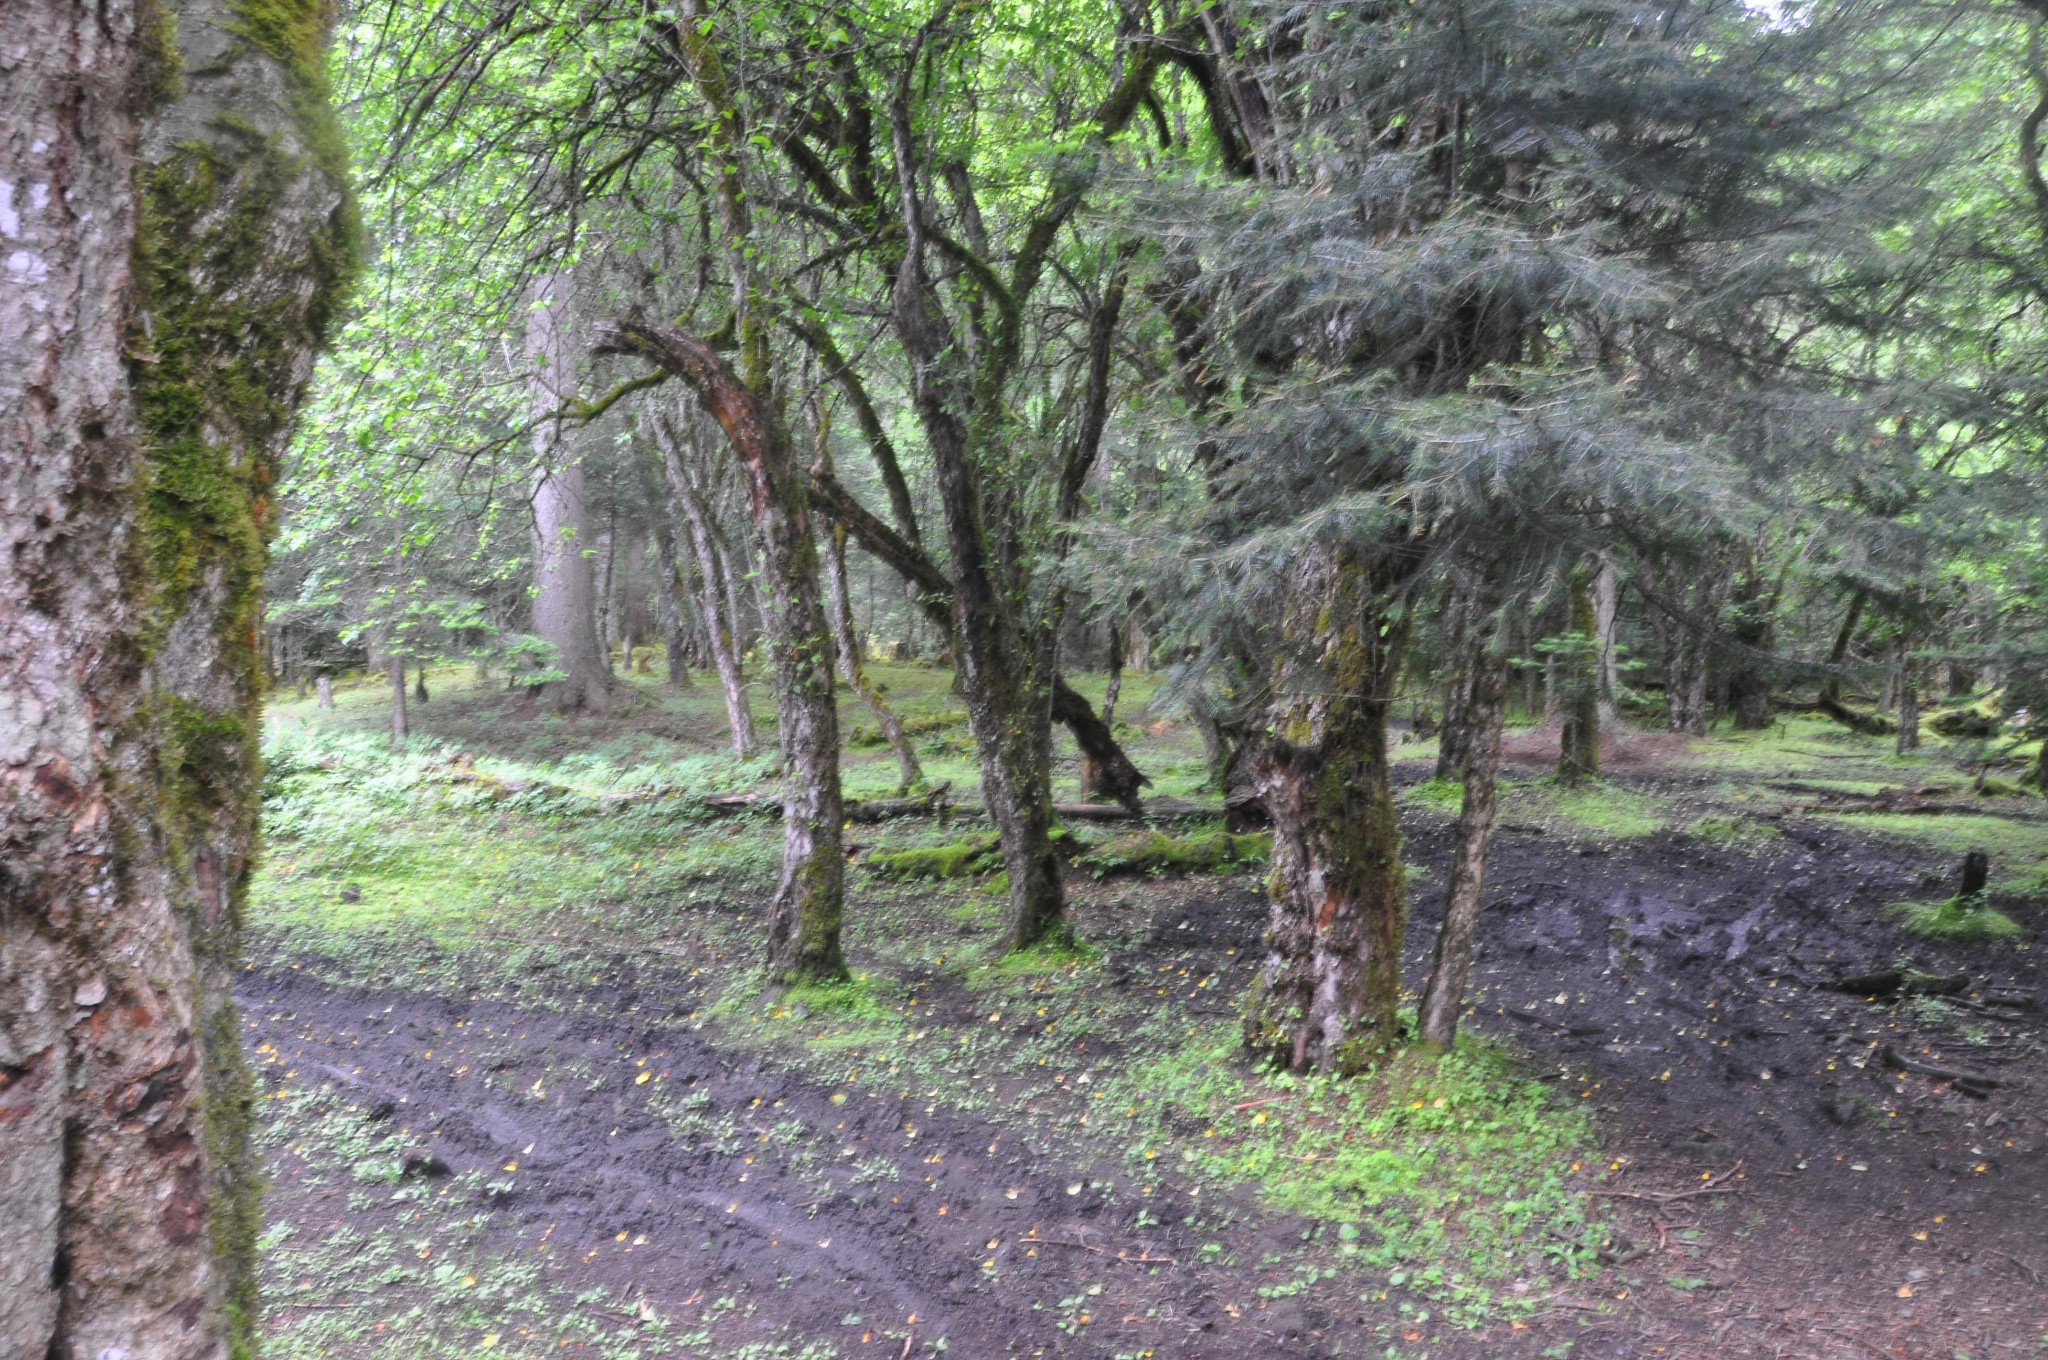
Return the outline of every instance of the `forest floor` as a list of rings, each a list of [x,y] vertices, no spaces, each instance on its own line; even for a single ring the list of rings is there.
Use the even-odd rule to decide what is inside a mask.
[[[725,759],[715,700],[633,677],[612,717],[563,720],[465,678],[415,710],[413,750],[388,754],[380,690],[343,686],[337,711],[272,706],[266,861],[251,898],[249,963],[239,995],[267,1118],[266,1349],[271,1356],[911,1357],[1965,1357],[2048,1351],[2048,976],[2048,802],[1973,794],[1961,744],[1898,760],[1884,743],[1805,721],[1699,741],[1621,733],[1601,785],[1568,793],[1543,778],[1555,735],[1514,733],[1465,1041],[1449,1060],[1399,1056],[1367,1081],[1301,1081],[1251,1069],[1236,1046],[1236,1017],[1265,922],[1259,869],[1138,877],[1071,871],[1078,951],[1001,961],[989,954],[1000,902],[979,879],[889,882],[863,867],[874,851],[975,835],[972,820],[855,826],[846,936],[854,986],[769,999],[757,992],[758,918],[780,851],[773,818],[707,816],[701,795],[767,786],[765,766]],[[1430,743],[1397,749],[1412,886],[1411,982],[1426,963],[1449,861],[1452,791],[1428,782]],[[880,671],[923,744],[929,773],[973,803],[972,756],[944,672],[897,666]],[[1944,899],[1969,848],[1993,855],[1992,901],[2019,929],[1989,941],[1931,940],[1906,932],[1891,903]],[[1131,752],[1170,798],[1202,797],[1195,734],[1145,713],[1146,676],[1125,687]],[[1969,978],[1956,994],[1878,998],[1836,989],[1841,978],[1899,966]],[[894,782],[886,750],[854,748],[848,786],[874,796]]]

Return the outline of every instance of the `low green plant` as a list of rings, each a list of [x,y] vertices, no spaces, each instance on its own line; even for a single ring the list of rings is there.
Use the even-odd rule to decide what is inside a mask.
[[[1431,808],[1443,812],[1455,814],[1462,809],[1463,791],[1462,781],[1450,778],[1433,778],[1411,786],[1399,795],[1398,801],[1409,805]]]
[[[1246,1068],[1234,1029],[1219,1025],[1132,1073],[1114,1092],[1132,1131],[1127,1155],[1139,1166],[1173,1166],[1202,1180],[1254,1185],[1270,1206],[1326,1226],[1335,1253],[1443,1304],[1448,1317],[1473,1325],[1514,1307],[1516,1296],[1499,1287],[1537,1272],[1588,1273],[1605,1230],[1589,1222],[1574,1156],[1595,1143],[1586,1114],[1553,1099],[1541,1085],[1518,1076],[1502,1053],[1467,1039],[1441,1060],[1415,1052],[1396,1052],[1364,1078],[1301,1077]]]
[[[1923,938],[1966,941],[2012,938],[2022,934],[2019,925],[2010,917],[1988,906],[1980,893],[1967,896],[1959,895],[1935,904],[1901,901],[1892,903],[1888,909],[1906,930]]]

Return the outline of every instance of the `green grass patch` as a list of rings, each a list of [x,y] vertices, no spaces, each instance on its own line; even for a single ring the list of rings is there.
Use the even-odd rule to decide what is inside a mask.
[[[1411,786],[1399,795],[1397,801],[1410,806],[1424,807],[1455,815],[1462,810],[1463,792],[1462,781],[1450,778],[1432,778]]]
[[[2010,917],[1986,905],[1980,895],[1959,896],[1934,904],[1901,901],[1890,904],[1888,910],[1906,930],[1923,938],[1944,940],[1973,941],[2014,938],[2022,933],[2018,924]]]
[[[1703,841],[1735,849],[1753,852],[1766,848],[1780,839],[1779,831],[1746,817],[1732,814],[1710,814],[1697,819],[1684,828],[1686,834]]]
[[[1583,1190],[1594,1178],[1576,1158],[1594,1145],[1594,1131],[1583,1111],[1557,1102],[1542,1086],[1518,1076],[1499,1050],[1468,1040],[1443,1059],[1402,1051],[1366,1077],[1351,1080],[1246,1071],[1235,1026],[1216,1024],[1183,1046],[1137,1068],[1112,1092],[1132,1130],[1126,1158],[1136,1166],[1178,1170],[1212,1183],[1251,1185],[1272,1208],[1305,1217],[1324,1227],[1325,1250],[1439,1302],[1449,1318],[1472,1326],[1526,1306],[1505,1285],[1532,1275],[1580,1276],[1593,1270],[1604,1230],[1589,1221]]]

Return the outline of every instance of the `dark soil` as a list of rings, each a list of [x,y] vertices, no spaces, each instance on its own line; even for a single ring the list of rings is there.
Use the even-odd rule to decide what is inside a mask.
[[[1941,868],[1921,851],[1787,816],[1775,847],[1755,854],[1673,833],[1605,845],[1510,829],[1496,843],[1470,1024],[1513,1042],[1564,1099],[1589,1101],[1604,1137],[1618,1262],[1528,1322],[1411,1345],[1388,1304],[1366,1312],[1355,1286],[1261,1300],[1271,1260],[1305,1252],[1300,1224],[1161,1182],[1150,1195],[1029,1128],[959,1115],[925,1102],[822,1086],[689,1024],[680,981],[653,995],[599,982],[573,999],[575,1014],[409,992],[340,990],[280,964],[249,974],[241,995],[253,1047],[400,1127],[449,1166],[509,1183],[491,1229],[506,1252],[544,1252],[550,1276],[680,1317],[710,1294],[744,1294],[755,1307],[735,1339],[795,1335],[834,1340],[846,1354],[907,1354],[943,1336],[951,1356],[1335,1356],[1492,1355],[1661,1356],[1937,1356],[2033,1353],[2048,1325],[2048,1193],[2041,1012],[1995,1004],[2000,996],[2048,1002],[2037,952],[2016,945],[1934,945],[1902,935],[1881,916],[1885,902],[1929,894]],[[1141,986],[1171,959],[1218,974],[1217,988],[1159,1003],[1227,1011],[1247,978],[1264,917],[1255,879],[1076,884],[1078,923],[1108,953],[1097,986]],[[1968,971],[1967,1008],[1846,995],[1831,985],[1904,958],[1930,973]],[[1407,854],[1433,875],[1418,893],[1409,947],[1418,973],[1430,942],[1450,845],[1446,818],[1411,815]],[[1916,1062],[1985,1074],[2002,1084],[1980,1100],[1944,1078],[1885,1070],[1885,1048]],[[339,1208],[295,1195],[282,1162],[271,1213],[310,1224],[335,1220]],[[935,1013],[978,1004],[939,981],[922,993]],[[2028,903],[2000,903],[2037,939],[2048,921]],[[1229,1261],[1205,1264],[1196,1244],[1231,1233]],[[1675,773],[1622,776],[1669,794],[1687,784]]]

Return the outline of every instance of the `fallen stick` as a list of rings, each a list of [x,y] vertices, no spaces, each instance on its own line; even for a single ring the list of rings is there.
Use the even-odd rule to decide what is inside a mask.
[[[2020,1269],[2037,1288],[2042,1285],[2043,1279],[2039,1272],[2024,1260],[2012,1254],[1996,1248],[1991,1248],[1993,1254],[2002,1257]]]
[[[1742,1187],[1729,1182],[1743,1169],[1743,1162],[1739,1161],[1728,1170],[1709,1179],[1705,1184],[1674,1192],[1642,1192],[1602,1189],[1590,1190],[1589,1194],[1606,1197],[1615,1197],[1649,1202],[1663,1205],[1716,1194],[1738,1192]]]

